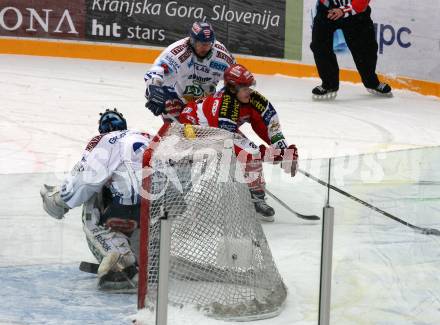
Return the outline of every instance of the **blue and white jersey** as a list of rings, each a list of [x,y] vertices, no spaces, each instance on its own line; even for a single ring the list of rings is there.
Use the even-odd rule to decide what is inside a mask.
[[[143,153],[148,146],[152,138],[149,134],[130,130],[116,131],[96,136],[89,143],[84,151],[81,159],[75,166],[68,177],[63,182],[61,188],[61,197],[66,204],[71,208],[78,206],[89,200],[93,194],[100,192],[104,186],[108,187],[112,194],[113,200],[121,204],[128,205],[138,204],[142,175],[142,165]]]
[[[178,95],[184,103],[209,95],[215,92],[218,82],[223,79],[223,75],[226,68],[235,63],[235,60],[222,43],[215,41],[211,51],[206,57],[202,59],[196,56],[191,46],[189,36],[176,42],[168,46],[155,61],[150,69],[144,76],[147,88],[151,84],[173,87]]]

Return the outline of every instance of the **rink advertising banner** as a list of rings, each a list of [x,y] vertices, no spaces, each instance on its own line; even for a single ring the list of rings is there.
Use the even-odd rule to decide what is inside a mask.
[[[277,58],[301,60],[303,7],[303,0],[275,0],[271,1],[261,0],[202,0],[198,1],[186,0],[171,1],[149,0],[0,0],[0,36],[88,40],[86,41],[165,47],[177,40],[187,36],[193,21],[208,21],[213,25],[218,40],[225,44],[232,53]]]
[[[284,57],[285,27],[285,0],[274,0],[269,2],[264,0],[210,0],[196,1],[188,0],[170,1],[148,0],[86,0],[87,10],[86,36],[88,40],[96,41],[129,43],[140,45],[166,46],[188,35],[191,26],[194,21],[206,20],[212,24],[219,40],[226,45],[231,52],[245,54],[280,58]]]
[[[375,25],[376,39],[378,43],[378,60],[377,71],[392,77],[397,75],[410,77],[423,80],[428,80],[440,82],[440,25],[438,21],[440,14],[440,6],[438,0],[436,5],[430,2],[417,1],[417,5],[413,0],[389,0],[385,1],[371,1],[370,5],[372,10],[371,16]],[[304,62],[314,64],[313,56],[308,44],[310,44],[312,23],[315,12],[316,0],[304,0],[303,49]],[[334,35],[334,50],[337,54],[340,68],[356,68],[341,31],[337,31]]]
[[[84,39],[85,33],[85,0],[74,0],[76,1],[62,0],[53,1],[45,0],[36,1],[14,0],[0,0],[0,36],[23,37],[53,38],[60,39]]]

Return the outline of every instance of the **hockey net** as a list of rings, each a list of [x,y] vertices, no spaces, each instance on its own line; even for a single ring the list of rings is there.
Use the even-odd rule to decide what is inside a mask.
[[[286,288],[275,264],[267,241],[256,215],[247,184],[243,180],[243,174],[233,151],[234,134],[220,129],[174,124],[164,125],[144,156],[144,171],[141,216],[141,236],[139,266],[138,308],[156,309],[159,258],[160,217],[166,214],[171,222],[171,239],[168,282],[169,289],[168,298],[170,304],[181,306],[193,305],[208,315],[218,319],[243,321],[273,317],[280,313],[287,294]]]

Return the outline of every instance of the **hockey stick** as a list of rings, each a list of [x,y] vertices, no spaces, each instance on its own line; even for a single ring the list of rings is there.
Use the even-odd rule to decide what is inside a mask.
[[[280,199],[272,193],[266,188],[265,191],[266,193],[281,205],[290,212],[297,216],[299,218],[312,221],[313,220],[320,220],[320,218],[318,216],[314,215],[306,215],[296,212]]]
[[[299,172],[317,182],[322,185],[332,189],[337,192],[365,206],[381,214],[402,224],[422,234],[440,236],[440,231],[436,229],[430,228],[425,228],[416,226],[393,215],[379,208],[372,205],[365,201],[361,200],[361,199],[342,190],[312,175],[311,174],[300,169],[298,169],[298,173]]]
[[[80,263],[79,270],[80,270],[87,273],[93,274],[97,274],[99,266],[99,264],[90,262],[83,261]],[[133,282],[125,272],[121,272],[122,274],[130,285],[131,285],[132,288],[130,289],[133,289],[137,287],[137,285],[133,283]],[[114,291],[119,289],[112,290],[114,289],[108,291]],[[124,290],[126,289],[125,287]]]
[[[99,268],[99,264],[95,263],[88,262],[84,261],[82,261],[79,266],[79,270],[80,270],[84,272],[93,274],[97,274],[98,268]]]

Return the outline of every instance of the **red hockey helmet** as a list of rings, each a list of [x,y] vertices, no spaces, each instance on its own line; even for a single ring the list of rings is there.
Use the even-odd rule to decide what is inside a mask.
[[[224,73],[224,83],[227,88],[237,89],[241,87],[250,87],[255,85],[255,79],[251,72],[242,65],[238,64],[234,64],[227,68]]]

